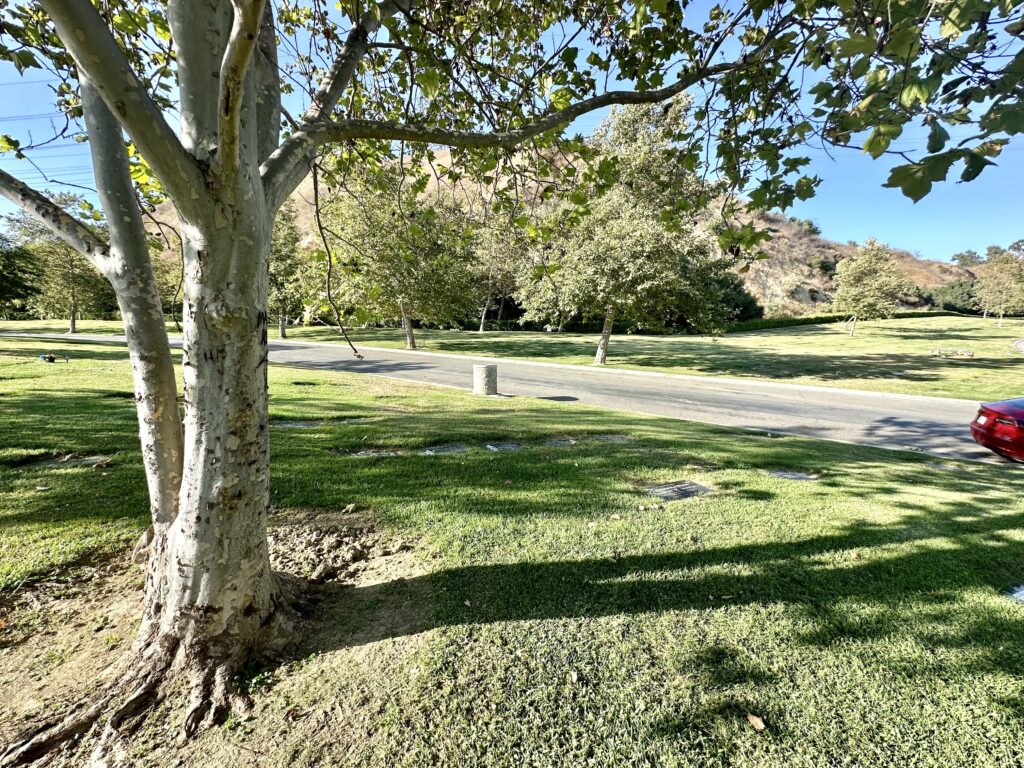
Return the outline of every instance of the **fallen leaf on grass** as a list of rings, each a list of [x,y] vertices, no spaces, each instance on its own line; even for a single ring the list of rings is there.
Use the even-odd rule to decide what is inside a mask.
[[[762,718],[749,712],[746,716],[746,718],[755,731],[762,732],[766,730],[766,726]]]

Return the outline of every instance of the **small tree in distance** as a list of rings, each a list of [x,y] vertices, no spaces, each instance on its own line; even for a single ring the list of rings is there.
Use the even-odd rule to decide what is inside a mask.
[[[870,238],[859,250],[857,256],[845,259],[838,263],[835,281],[837,288],[833,298],[833,305],[837,311],[850,313],[848,325],[851,337],[855,334],[857,321],[861,319],[868,320],[892,317],[901,305],[901,297],[913,290],[913,286],[905,279],[892,259],[890,249]]]
[[[984,258],[974,250],[967,250],[952,255],[952,261],[962,268],[971,268],[983,263]]]
[[[277,314],[279,338],[286,338],[288,317],[301,311],[303,296],[301,279],[304,260],[300,258],[299,249],[301,236],[296,219],[295,203],[289,200],[282,206],[274,223],[269,265],[268,296],[268,307]]]
[[[999,319],[998,326],[1002,327],[1004,315],[1024,312],[1024,256],[1018,251],[989,248],[990,255],[986,262],[978,268],[978,278],[975,284],[975,293],[979,302],[986,313],[998,315]]]
[[[19,244],[32,254],[39,268],[33,279],[34,292],[27,300],[28,308],[39,318],[68,318],[68,334],[77,333],[77,321],[84,315],[103,315],[114,311],[117,307],[114,291],[101,274],[74,248],[29,214],[19,211],[5,219]],[[65,210],[77,210],[81,198],[73,195],[59,195],[53,200]],[[13,278],[4,273],[1,279],[5,282]]]

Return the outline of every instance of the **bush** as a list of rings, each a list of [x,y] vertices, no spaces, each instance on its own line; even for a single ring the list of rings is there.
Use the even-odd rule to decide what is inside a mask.
[[[974,292],[974,280],[962,280],[934,289],[929,298],[931,303],[939,309],[968,314],[980,312],[981,306]]]

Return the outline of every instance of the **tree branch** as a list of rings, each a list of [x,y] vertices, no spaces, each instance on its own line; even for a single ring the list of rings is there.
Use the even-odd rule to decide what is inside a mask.
[[[146,232],[129,171],[129,161],[120,125],[90,81],[83,77],[81,83],[83,113],[95,170],[98,193],[107,220],[111,245],[110,269],[105,273],[116,293],[132,361],[142,451],[150,493],[153,522],[158,525],[170,523],[176,514],[182,474],[183,439],[176,401],[175,374],[162,311],[162,303],[152,266]]]
[[[80,72],[91,80],[100,95],[139,149],[179,210],[186,215],[208,210],[205,179],[196,161],[185,149],[143,86],[97,10],[88,0],[39,0],[41,4],[53,20],[60,38],[73,58]]]
[[[400,11],[408,12],[413,0],[385,0],[364,13],[357,24],[353,27],[327,75],[323,80],[309,107],[300,120],[300,128],[305,128],[328,118],[345,90],[351,82],[359,62],[368,50],[370,37],[378,30],[383,22]],[[261,173],[271,210],[277,209],[309,171],[316,145],[307,141],[301,130],[285,141],[262,165]]]
[[[745,61],[720,64],[701,68],[682,77],[671,86],[651,91],[610,91],[552,112],[522,127],[507,131],[463,131],[382,121],[354,119],[317,123],[295,134],[313,147],[329,142],[357,139],[400,140],[465,148],[501,148],[510,149],[549,130],[565,125],[580,116],[609,105],[657,103],[666,100],[705,79],[734,70],[744,65]]]
[[[83,223],[48,198],[42,193],[30,187],[5,171],[0,170],[0,194],[22,210],[36,219],[65,242],[88,259],[101,273],[106,274],[109,265],[110,248],[105,242]]]
[[[257,42],[257,36],[260,30],[265,0],[232,0],[233,14],[232,27],[224,53],[220,71],[220,90],[218,107],[219,121],[217,156],[218,168],[225,178],[234,179],[239,165],[240,141],[240,120],[243,103],[246,76]]]

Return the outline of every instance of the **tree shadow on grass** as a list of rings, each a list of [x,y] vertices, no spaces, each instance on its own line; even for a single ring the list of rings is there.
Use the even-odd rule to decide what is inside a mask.
[[[1024,577],[1024,543],[1010,535],[1024,523],[1024,513],[1002,514],[965,521],[960,516],[970,504],[962,503],[941,515],[909,514],[896,525],[850,524],[837,533],[800,540],[605,558],[452,567],[414,578],[342,590],[324,601],[317,612],[329,627],[334,613],[352,614],[353,605],[374,606],[361,616],[359,644],[440,627],[534,620],[587,618],[788,605],[810,620],[814,628],[796,636],[796,642],[825,646],[892,635],[917,637],[926,646],[971,650],[980,671],[1004,670],[1013,674],[1024,673],[1024,648],[1017,640],[1024,635],[1024,613],[966,607],[958,595],[979,590],[1002,592]],[[425,611],[420,621],[397,632],[388,620],[389,604],[433,601],[434,611]],[[317,651],[350,645],[348,636],[319,636]],[[746,672],[719,658],[715,674],[743,680]],[[852,603],[877,609],[870,618],[851,615],[846,606]],[[897,556],[875,556],[870,550],[902,548]],[[750,575],[731,574],[728,566],[742,566]],[[945,538],[941,546],[928,544],[937,537]]]

